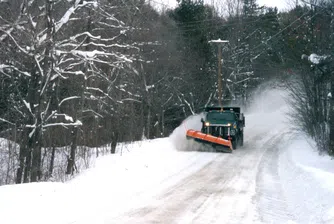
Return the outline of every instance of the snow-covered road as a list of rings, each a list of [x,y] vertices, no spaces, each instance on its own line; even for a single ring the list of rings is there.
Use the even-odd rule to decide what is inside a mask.
[[[278,162],[280,151],[285,144],[289,136],[285,130],[285,125],[282,123],[274,129],[268,129],[263,126],[264,120],[268,121],[265,114],[262,114],[263,121],[255,122],[250,122],[244,147],[234,151],[232,154],[221,153],[215,158],[201,169],[176,183],[168,189],[151,196],[155,199],[147,204],[143,203],[138,207],[132,209],[110,220],[110,223],[231,223],[293,223],[294,219],[293,215],[288,208],[288,202],[284,195],[283,188],[278,172]],[[275,116],[275,122],[280,122],[279,120],[283,116]],[[266,123],[265,127],[270,127]],[[249,116],[258,116],[258,114]],[[271,112],[270,116],[274,116]]]
[[[279,91],[270,91],[259,97],[259,103],[246,115],[245,143],[243,148],[235,150],[232,154],[196,151],[203,146],[185,140],[185,129],[197,127],[201,116],[194,116],[188,119],[168,138],[159,139],[134,143],[123,147],[123,153],[99,158],[94,167],[86,171],[71,181],[64,183],[42,183],[0,187],[0,224],[66,224],[163,223],[280,223],[334,223],[334,161],[327,156],[319,156],[302,135],[291,132],[291,126],[287,121],[285,113],[288,109]]]
[[[154,196],[155,200],[155,204],[144,204],[112,220],[112,223],[219,223],[251,223],[263,217],[257,217],[257,213],[255,205],[262,202],[263,197],[266,197],[261,193],[275,189],[269,189],[262,184],[263,176],[269,174],[266,172],[259,172],[267,168],[264,161],[271,158],[271,153],[266,153],[264,148],[257,148],[249,143],[248,147],[243,148],[236,151],[232,154],[221,154],[216,158],[205,166],[200,170],[177,183],[169,189]],[[279,205],[275,206],[277,202],[275,197],[268,197],[269,201],[265,202],[271,204],[260,213],[271,213],[288,214]],[[288,215],[282,216],[279,217],[285,221],[289,220]],[[273,215],[272,220],[277,219]]]

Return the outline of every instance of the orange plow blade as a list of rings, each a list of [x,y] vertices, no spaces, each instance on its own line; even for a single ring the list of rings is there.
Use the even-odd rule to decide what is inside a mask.
[[[232,151],[233,149],[231,141],[227,140],[224,139],[220,137],[216,137],[208,134],[205,134],[199,131],[196,131],[191,129],[186,132],[187,137],[194,138],[195,140],[204,142],[211,143],[215,145],[217,145],[224,146],[228,148]]]

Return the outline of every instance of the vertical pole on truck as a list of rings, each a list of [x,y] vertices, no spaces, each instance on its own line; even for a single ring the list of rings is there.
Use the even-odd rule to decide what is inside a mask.
[[[219,39],[217,40],[213,40],[209,41],[209,43],[213,43],[218,44],[218,96],[219,106],[222,107],[222,44],[225,43],[229,43],[229,41],[227,40],[223,40]]]

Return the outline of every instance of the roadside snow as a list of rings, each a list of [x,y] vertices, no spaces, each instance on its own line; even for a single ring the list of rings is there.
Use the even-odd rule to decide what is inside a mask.
[[[0,213],[1,223],[6,224],[19,224],[26,223],[24,224],[37,223],[67,223],[67,218],[71,215],[72,205],[73,205],[70,192],[67,191],[66,184],[58,183],[32,183],[30,184],[0,186]],[[54,216],[54,211],[61,211],[61,215]]]
[[[326,216],[327,215],[325,219],[324,220],[325,222],[330,223],[334,223],[334,206],[327,212]]]
[[[319,155],[315,149],[316,147],[314,142],[306,139],[307,138],[303,136],[299,136],[299,138],[294,141],[289,147],[289,155],[294,164],[301,168],[310,174],[317,179],[322,186],[327,189],[334,192],[334,160],[330,157],[326,155]]]
[[[133,208],[146,201],[152,201],[151,196],[158,192],[169,188],[182,179],[199,170],[219,155],[214,153],[184,152],[180,152],[175,149],[169,138],[164,138],[155,140],[139,142],[123,146],[123,150],[118,149],[118,154],[101,157],[97,159],[95,167],[87,170],[71,181],[64,183],[42,183],[15,185],[9,185],[0,187],[0,211],[1,223],[10,224],[43,224],[47,222],[51,224],[80,223],[104,223],[106,219],[120,215],[123,211]],[[18,203],[22,209],[24,212],[17,215]],[[37,210],[38,215],[35,215]]]
[[[290,211],[293,211],[297,223],[334,223],[334,161],[328,156],[321,156],[314,150],[315,146],[314,142],[308,140],[303,136],[295,136],[295,139],[290,139],[291,144],[283,143],[282,147],[285,147],[279,158],[279,172],[285,195],[288,199],[288,203]]]

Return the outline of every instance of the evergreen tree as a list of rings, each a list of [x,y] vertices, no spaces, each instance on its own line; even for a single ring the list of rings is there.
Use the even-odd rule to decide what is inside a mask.
[[[218,17],[213,8],[203,4],[203,1],[188,1],[179,1],[178,7],[170,13],[170,17],[176,21],[182,34],[180,44],[183,68],[180,74],[184,80],[187,86],[181,88],[182,94],[182,99],[186,105],[186,109],[192,113],[205,105],[216,94],[217,66],[217,58],[215,54],[216,50],[216,46],[210,45],[209,41],[213,39],[224,38],[224,35],[220,32],[219,27],[223,25],[223,19]]]

